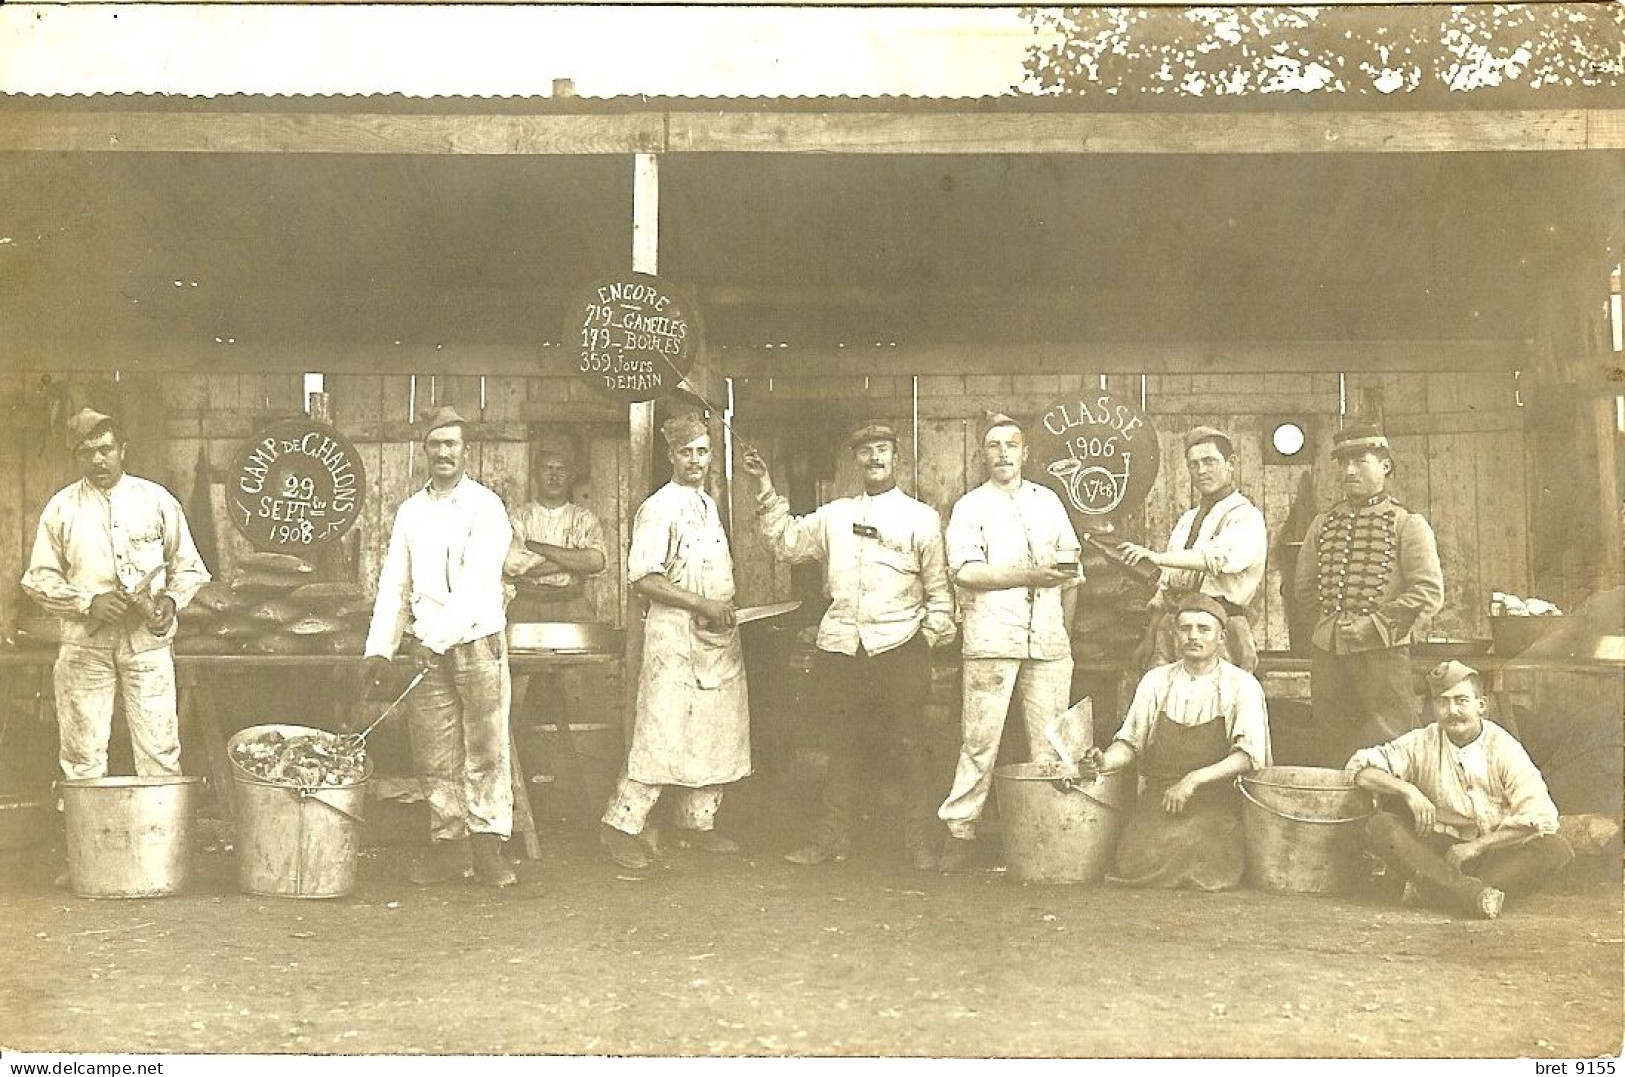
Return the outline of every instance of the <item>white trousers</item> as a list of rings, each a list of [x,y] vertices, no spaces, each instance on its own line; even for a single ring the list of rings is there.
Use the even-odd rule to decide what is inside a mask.
[[[104,629],[105,642],[62,643],[54,666],[54,687],[60,734],[60,766],[66,779],[97,778],[107,775],[107,756],[116,691],[122,699],[131,738],[137,776],[180,776],[181,768],[174,668],[171,648],[167,645],[138,653],[131,649],[127,633],[115,628]]]
[[[1073,660],[1068,657],[1051,660],[991,658],[964,658],[962,665],[962,745],[952,790],[937,812],[955,838],[972,839],[987,798],[1006,718],[1013,695],[1018,695],[1030,760],[1036,762],[1059,761],[1045,734],[1045,728],[1069,707]]]
[[[676,825],[681,829],[707,831],[713,829],[715,816],[723,797],[724,789],[720,786],[693,788],[646,784],[622,775],[618,783],[615,795],[602,819],[603,823],[630,835],[640,834],[663,790],[670,788],[675,793],[674,813]]]

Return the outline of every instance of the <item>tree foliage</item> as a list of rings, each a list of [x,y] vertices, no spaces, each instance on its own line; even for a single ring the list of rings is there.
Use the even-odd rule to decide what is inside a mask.
[[[1028,50],[1024,91],[1040,94],[1133,97],[1148,95],[1221,98],[1263,94],[1445,97],[1466,92],[1591,91],[1625,87],[1625,4],[1596,2],[1401,7],[1111,8],[1026,8],[1024,13],[1046,40]]]

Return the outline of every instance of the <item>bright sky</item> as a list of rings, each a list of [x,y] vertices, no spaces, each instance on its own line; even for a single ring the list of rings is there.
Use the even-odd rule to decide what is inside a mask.
[[[469,95],[546,95],[554,78],[574,78],[579,95],[773,96],[864,95],[979,96],[1005,94],[1021,79],[1024,50],[1040,39],[1014,9],[473,7],[234,5],[7,4],[0,8],[0,93],[348,94]]]

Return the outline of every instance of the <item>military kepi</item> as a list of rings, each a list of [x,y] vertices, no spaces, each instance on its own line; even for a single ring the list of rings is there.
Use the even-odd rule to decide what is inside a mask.
[[[853,430],[848,441],[849,446],[855,448],[867,443],[885,440],[891,442],[895,448],[898,443],[898,435],[893,427],[881,421],[872,419],[860,422]]]
[[[422,425],[422,436],[426,438],[431,432],[442,427],[456,425],[466,428],[468,424],[467,420],[451,406],[442,406],[432,412]]]
[[[1360,423],[1348,426],[1334,433],[1331,454],[1334,458],[1354,456],[1373,451],[1391,454],[1391,446],[1385,435],[1377,425],[1369,423]]]
[[[84,407],[67,421],[65,433],[66,444],[70,451],[76,449],[83,442],[97,436],[102,427],[112,424],[112,418],[89,407]]]
[[[1450,689],[1470,677],[1477,676],[1478,671],[1456,660],[1448,660],[1435,665],[1426,675],[1426,685],[1429,696],[1437,696]]]

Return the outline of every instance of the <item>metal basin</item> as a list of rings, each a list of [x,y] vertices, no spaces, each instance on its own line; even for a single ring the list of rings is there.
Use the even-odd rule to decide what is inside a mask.
[[[599,653],[619,651],[622,647],[622,632],[611,624],[593,622],[523,622],[511,624],[507,627],[509,651],[521,653],[549,652],[554,653]]]

